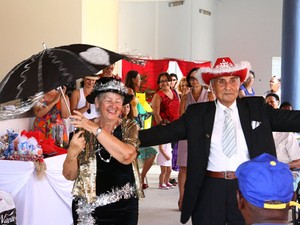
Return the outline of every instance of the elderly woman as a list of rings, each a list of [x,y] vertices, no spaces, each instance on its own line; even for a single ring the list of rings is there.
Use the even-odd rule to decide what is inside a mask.
[[[127,88],[121,82],[112,78],[101,78],[100,84],[96,85],[92,93],[86,97],[87,101],[95,104],[101,116],[93,121],[87,119],[79,112],[75,110],[75,115],[71,116],[73,125],[81,130],[74,135],[70,143],[67,156],[63,168],[63,174],[67,180],[75,180],[73,191],[74,198],[73,203],[73,216],[74,224],[119,224],[136,225],[138,220],[138,191],[140,184],[136,183],[137,172],[132,164],[137,156],[137,150],[139,145],[138,136],[138,125],[131,119],[120,119],[122,106],[130,102],[133,96],[127,93]]]

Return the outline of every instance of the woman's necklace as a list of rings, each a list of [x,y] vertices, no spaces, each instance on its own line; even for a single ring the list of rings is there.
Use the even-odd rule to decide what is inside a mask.
[[[101,160],[105,162],[106,163],[110,163],[112,157],[110,153],[109,156],[110,157],[106,159],[102,157],[104,156],[101,155],[101,151],[106,149],[102,146],[102,144],[98,142],[97,143],[97,148],[96,152],[97,152]],[[117,124],[113,129],[111,133],[113,135],[115,130],[117,126]]]
[[[112,157],[110,154],[109,157],[110,158],[104,159],[101,154],[101,150],[103,150],[104,149],[102,145],[100,143],[100,147],[97,147],[99,148],[95,151],[97,151],[100,158],[100,159],[106,163],[110,163],[110,161]]]

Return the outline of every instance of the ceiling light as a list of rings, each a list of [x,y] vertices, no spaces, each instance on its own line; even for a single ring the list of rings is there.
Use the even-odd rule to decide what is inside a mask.
[[[168,6],[171,7],[182,5],[184,4],[184,0],[179,0],[175,1],[172,1],[168,3]]]

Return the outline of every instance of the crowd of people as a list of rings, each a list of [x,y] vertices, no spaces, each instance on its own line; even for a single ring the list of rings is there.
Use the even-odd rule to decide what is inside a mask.
[[[280,79],[273,75],[270,80],[270,90],[266,91],[263,96],[257,96],[253,86],[256,75],[248,62],[235,63],[229,58],[218,58],[213,68],[193,68],[178,81],[177,75],[161,71],[157,80],[158,88],[151,101],[153,125],[150,129],[144,129],[143,123],[146,116],[140,110],[140,104],[137,95],[140,90],[141,75],[136,71],[129,71],[122,82],[119,76],[113,73],[114,64],[98,74],[84,77],[80,88],[73,91],[69,100],[65,88],[49,91],[34,110],[35,116],[34,129],[41,131],[47,137],[53,137],[53,128],[59,125],[63,126],[62,141],[68,144],[68,151],[62,174],[69,180],[75,180],[73,191],[74,198],[72,208],[74,224],[138,224],[138,199],[144,196],[144,190],[149,187],[145,176],[155,161],[161,170],[156,187],[165,191],[177,185],[171,182],[171,170],[178,171],[178,207],[181,212],[181,222],[185,223],[191,218],[192,224],[224,224],[233,225],[252,224],[260,222],[250,218],[258,214],[254,207],[260,207],[248,199],[244,186],[249,175],[240,169],[248,163],[248,167],[264,153],[279,165],[285,164],[289,170],[300,169],[300,149],[295,132],[300,132],[300,112],[293,109],[291,104],[284,102],[280,105]],[[69,131],[72,135],[68,138],[67,128],[63,121],[70,116],[72,126]],[[280,213],[281,222],[286,219],[286,213]],[[139,168],[138,158],[143,161],[142,168]],[[277,218],[268,218],[263,221],[273,221]],[[290,202],[290,195],[285,202]],[[157,150],[152,146],[158,146]],[[276,201],[281,199],[270,199]]]

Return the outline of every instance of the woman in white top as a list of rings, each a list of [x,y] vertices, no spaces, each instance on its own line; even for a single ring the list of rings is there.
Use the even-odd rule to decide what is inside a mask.
[[[72,93],[70,101],[70,108],[72,113],[72,115],[74,110],[76,110],[80,112],[88,119],[93,119],[99,116],[99,113],[96,111],[95,104],[91,104],[86,101],[86,97],[90,94],[94,87],[96,82],[99,78],[99,76],[97,75],[91,75],[89,76],[85,76],[83,80],[83,87],[79,89],[74,90]]]
[[[99,77],[98,75],[90,75],[84,77],[82,83],[83,81],[83,87],[80,88],[73,91],[71,95],[70,102],[70,109],[72,114],[74,114],[74,110],[76,110],[83,114],[84,117],[88,119],[93,119],[98,117],[99,113],[96,111],[95,104],[90,104],[90,103],[86,101],[86,96],[88,96],[92,91]],[[74,127],[71,123],[69,129],[69,139],[71,139],[73,135]]]

